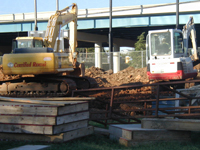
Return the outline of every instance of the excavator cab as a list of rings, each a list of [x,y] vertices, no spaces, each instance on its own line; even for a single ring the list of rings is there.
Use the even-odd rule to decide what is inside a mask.
[[[26,49],[38,47],[42,47],[40,48],[44,47],[43,40],[43,38],[41,37],[18,37],[12,41],[12,52],[13,52],[17,49]]]
[[[44,45],[43,38],[41,37],[17,37],[14,41],[13,39],[12,46],[12,53],[38,53],[49,52],[53,52],[53,49],[52,48],[44,47]]]
[[[12,50],[16,49],[17,48],[27,48],[40,47],[44,47],[43,38],[41,37],[17,37],[14,41],[13,39],[12,46]]]

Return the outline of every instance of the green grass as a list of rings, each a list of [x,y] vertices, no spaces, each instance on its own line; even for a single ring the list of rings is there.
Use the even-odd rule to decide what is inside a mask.
[[[64,143],[48,143],[34,142],[30,142],[2,141],[0,143],[1,150],[5,150],[7,149],[16,147],[29,144],[45,144],[50,145],[52,146],[48,149],[51,150],[199,150],[200,148],[200,133],[193,133],[192,138],[192,142],[160,142],[152,144],[142,145],[134,147],[127,147],[120,145],[117,141],[113,141],[111,140],[106,136],[94,134],[83,138]]]
[[[89,125],[96,127],[108,129],[109,127],[109,125],[106,126],[106,127],[102,124],[92,121],[89,121]]]
[[[32,142],[28,142],[8,141],[0,141],[0,149],[3,150],[30,144],[33,145],[51,145],[49,149],[50,150],[199,150],[200,148],[200,132],[193,132],[192,135],[192,141],[190,142],[160,142],[132,147],[126,147],[122,145],[121,145],[116,141],[114,141],[110,140],[108,136],[98,135],[100,134],[95,134],[85,137],[71,141],[63,143],[52,143]]]
[[[5,150],[8,149],[25,145],[50,145],[52,146],[48,149],[51,150],[102,150],[121,149],[125,149],[127,148],[121,145],[120,145],[114,141],[109,140],[109,138],[102,135],[92,134],[94,135],[92,135],[78,139],[71,141],[63,143],[51,143],[33,142],[26,142],[8,141],[0,141],[0,148],[1,150]]]

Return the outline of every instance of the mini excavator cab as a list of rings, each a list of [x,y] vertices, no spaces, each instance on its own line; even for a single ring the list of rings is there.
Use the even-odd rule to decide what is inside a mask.
[[[184,27],[182,31],[177,29],[173,29],[155,30],[149,31],[147,37],[147,72],[148,78],[151,80],[179,80],[196,77],[197,75],[197,70],[193,69],[194,61],[198,61],[197,53],[196,36],[196,32],[194,26],[193,17],[190,17],[189,21],[188,22]],[[188,42],[189,38],[191,39],[194,51],[194,54],[191,56],[188,55]]]

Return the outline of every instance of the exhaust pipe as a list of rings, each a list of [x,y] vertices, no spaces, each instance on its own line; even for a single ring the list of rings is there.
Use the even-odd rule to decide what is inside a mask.
[[[35,12],[35,31],[38,31],[37,22],[37,0],[34,0]]]
[[[56,9],[58,12],[59,8],[59,0],[56,0]]]

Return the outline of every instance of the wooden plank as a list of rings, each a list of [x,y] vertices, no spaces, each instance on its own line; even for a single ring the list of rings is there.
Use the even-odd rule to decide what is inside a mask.
[[[29,124],[34,125],[56,125],[56,116],[52,117],[53,116],[31,116],[33,115],[28,116],[24,116],[20,115],[22,116],[12,115],[0,115],[0,122],[3,123],[18,124],[27,124],[31,125]]]
[[[57,97],[55,98],[30,98],[31,100],[35,100],[50,101],[88,101],[97,99],[94,97]]]
[[[26,125],[8,124],[0,124],[0,132],[15,133],[20,133],[35,134],[50,134],[54,133],[52,131],[52,126],[38,126]]]
[[[133,131],[132,134],[133,134],[132,136],[132,140],[137,141],[163,141],[180,140],[191,140],[191,131],[176,131],[161,129],[142,129],[144,130]],[[124,138],[128,139],[124,136],[123,138]]]
[[[14,98],[4,97],[0,97],[0,100],[3,101],[17,102],[24,103],[39,104],[55,105],[59,106],[63,106],[66,104],[62,102],[48,101],[34,100],[22,98]]]
[[[78,100],[76,101],[63,101],[62,99],[54,101],[52,100],[54,99],[47,101],[49,100],[43,100],[46,98],[39,100],[35,99],[23,98],[17,98],[5,97],[1,97],[0,95],[0,101],[16,102],[21,103],[35,104],[48,105],[62,106],[67,105],[75,104],[83,102],[83,101]]]
[[[61,115],[70,113],[83,111],[88,110],[89,105],[88,102],[83,101],[78,103],[76,102],[75,104],[63,106],[52,106],[54,107],[47,105],[29,104],[27,104],[21,105],[23,104],[22,102],[20,106],[19,103],[16,103],[14,104],[10,102],[5,104],[1,102],[0,105],[0,114],[13,114],[18,115],[16,114],[23,115],[53,115],[53,116],[57,115]]]
[[[116,136],[117,138],[117,139],[121,137],[122,137],[122,128],[119,127],[115,125],[110,125],[109,127],[110,139],[114,139]],[[113,135],[115,136],[112,136]],[[111,137],[112,137],[113,138],[111,138]]]
[[[124,138],[120,137],[119,139],[119,143],[122,145],[126,146],[127,147],[131,147],[143,145],[156,143],[160,140],[128,140]],[[179,138],[181,139],[176,139],[175,141],[178,142],[188,142],[192,140],[190,139],[186,139],[182,138],[184,139]],[[174,142],[174,141],[174,139],[168,139],[170,140],[165,140],[163,141],[162,139],[162,142],[170,142],[168,141]]]
[[[64,136],[63,140],[66,141],[72,140],[73,139],[77,139],[77,138],[92,134],[94,131],[93,127],[90,126],[90,127],[83,128],[75,130],[69,132],[65,132],[63,136]]]
[[[74,122],[80,120],[90,119],[89,118],[89,111],[87,111],[83,112],[75,113],[67,115],[59,116],[56,118],[56,125],[65,124],[65,123]]]
[[[58,110],[58,115],[61,115],[75,112],[84,111],[89,109],[89,103],[87,102],[82,102],[84,103],[79,103],[75,105],[70,105],[62,107],[59,107]]]
[[[0,105],[0,114],[13,114],[18,115],[16,114],[23,115],[57,115],[57,112],[58,108],[56,107],[45,107],[39,106],[33,107],[30,105],[23,105],[25,106],[21,105]]]
[[[132,131],[137,130],[139,128],[141,128],[141,124],[121,124],[117,125],[110,125],[109,128],[109,132],[113,138],[116,138],[112,136],[116,136],[119,140],[120,137],[126,137],[128,139],[132,139]]]
[[[59,134],[60,133],[69,131],[74,130],[81,128],[88,127],[88,120],[80,120],[82,121],[73,122],[65,124],[59,125],[54,126],[53,129],[53,134]]]
[[[81,120],[89,119],[89,111],[84,111],[86,112],[80,112],[58,116],[38,115],[40,116],[34,115],[0,115],[0,122],[2,123],[19,124],[39,125],[58,125]]]
[[[191,131],[171,131],[164,129],[147,129],[141,128],[140,124],[136,125],[137,124],[128,124],[126,125],[111,125],[111,127],[109,127],[110,134],[111,134],[110,138],[113,139],[118,139],[122,137],[128,140],[140,141],[141,140],[146,141],[151,140],[149,141],[158,140],[156,141],[163,140],[170,140],[175,139],[173,140],[180,139],[190,139],[191,133]]]
[[[17,147],[10,149],[7,150],[46,150],[50,149],[50,145],[26,145],[18,147]]]
[[[21,105],[26,106],[30,106],[34,107],[38,106],[42,107],[40,106],[45,107],[59,107],[55,105],[41,104],[28,103],[24,102],[25,103],[21,102],[17,102],[3,101],[0,100],[0,105],[16,105],[20,106]],[[64,106],[69,105],[75,105],[81,103],[85,103],[88,101],[56,101],[56,103],[60,103],[66,105]]]
[[[0,133],[0,139],[4,140],[8,140],[10,141],[14,140],[21,141],[33,141],[50,142],[64,142],[85,136],[92,134],[93,132],[94,131],[92,126],[90,126],[88,127],[82,128],[71,131],[70,131],[63,133],[55,135],[50,135],[32,134],[26,134],[8,133]]]
[[[79,121],[66,124],[58,125],[54,126],[40,125],[39,126],[33,125],[29,125],[11,124],[0,124],[0,132],[17,133],[37,134],[50,134],[48,135],[58,134],[64,132],[71,131],[69,130],[74,130],[80,128],[87,127],[88,125],[88,120],[81,120],[83,121]]]
[[[177,130],[194,131],[200,131],[200,120],[190,119],[165,119],[149,118],[144,118],[146,119],[142,119],[141,126],[142,124],[142,128],[153,129],[162,129],[173,130]]]

